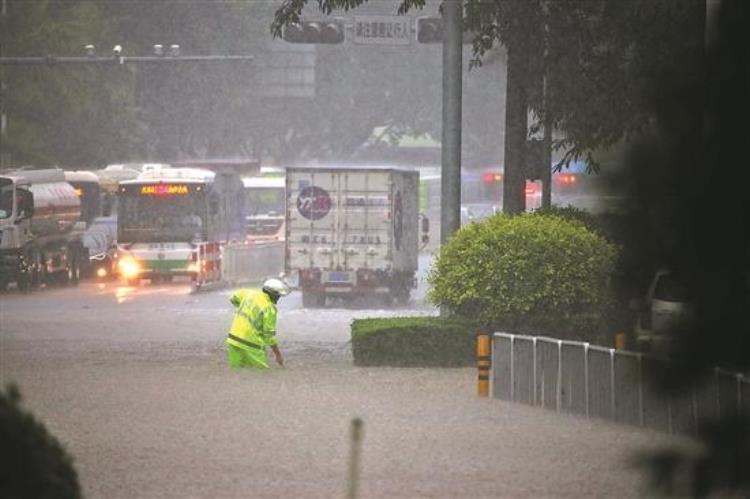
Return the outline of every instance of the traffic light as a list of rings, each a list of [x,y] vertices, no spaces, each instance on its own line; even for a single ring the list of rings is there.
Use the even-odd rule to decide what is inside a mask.
[[[290,43],[321,44],[336,44],[341,43],[345,40],[343,22],[339,20],[333,21],[306,21],[295,24],[291,24],[285,27],[283,32],[282,39]]]
[[[443,42],[443,22],[441,17],[421,17],[417,19],[417,41],[420,43],[430,44]],[[470,44],[473,42],[474,32],[464,31],[462,38],[462,44]]]
[[[417,19],[417,39],[419,43],[442,43],[443,23],[441,18],[422,17]]]

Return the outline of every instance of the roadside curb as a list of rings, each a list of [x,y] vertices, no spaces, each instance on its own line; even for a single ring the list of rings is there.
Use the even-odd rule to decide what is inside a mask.
[[[204,283],[200,285],[193,283],[191,285],[191,289],[190,294],[195,294],[203,292],[215,291],[229,287],[230,284],[224,281],[215,281],[217,282]]]
[[[199,286],[192,284],[191,289],[191,294],[197,294],[197,293],[214,291],[228,288],[243,287],[260,287],[263,281],[243,280],[234,280],[232,281],[220,281],[205,283]]]

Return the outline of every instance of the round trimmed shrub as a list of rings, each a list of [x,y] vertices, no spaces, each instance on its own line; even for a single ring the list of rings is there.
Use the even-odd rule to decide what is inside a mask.
[[[613,245],[597,234],[587,229],[582,222],[554,215],[532,214],[511,215],[499,214],[461,228],[442,248],[428,275],[430,301],[454,314],[465,317],[489,330],[553,336],[563,338],[595,340],[599,335],[613,304],[610,280],[614,268],[617,251]]]

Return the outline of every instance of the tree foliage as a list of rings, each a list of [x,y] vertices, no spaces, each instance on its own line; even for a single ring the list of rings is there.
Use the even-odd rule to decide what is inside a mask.
[[[38,498],[51,497],[71,499],[82,497],[81,491],[76,470],[73,465],[73,460],[60,443],[34,416],[23,409],[20,404],[21,400],[20,393],[15,385],[9,385],[5,391],[0,390],[0,496],[10,498],[19,498],[23,497]]]
[[[300,46],[272,39],[268,31],[277,2],[273,0],[247,2],[166,0],[158,2],[93,2],[89,0],[9,0],[6,17],[1,17],[0,41],[4,56],[84,56],[84,44],[95,44],[98,55],[108,55],[115,44],[123,45],[124,55],[151,55],[155,44],[179,44],[183,54],[253,54],[253,63],[187,63],[106,65],[0,66],[7,87],[4,96],[9,121],[8,136],[2,145],[15,164],[60,165],[67,167],[86,167],[121,161],[155,160],[166,161],[188,157],[259,157],[287,164],[299,161],[347,161],[376,127],[384,126],[395,133],[440,134],[440,52],[438,47],[363,47],[348,43],[332,46]],[[489,109],[499,109],[502,94],[477,77],[474,94],[467,103],[468,127],[470,161],[480,162],[497,152],[496,140],[481,140],[493,132],[486,124]],[[312,58],[308,96],[295,96],[279,92],[289,54]]]
[[[682,61],[692,69],[697,63],[705,78],[684,78],[684,72],[665,73],[651,85],[653,94],[661,97],[650,102],[656,121],[649,135],[633,145],[627,159],[634,186],[633,204],[651,216],[646,218],[658,243],[663,265],[684,276],[694,303],[696,321],[675,333],[669,368],[660,385],[671,396],[684,396],[705,383],[715,383],[714,369],[718,367],[746,374],[750,371],[750,277],[748,232],[750,228],[750,199],[746,188],[750,181],[746,152],[747,117],[750,112],[750,30],[750,4],[742,0],[722,0],[716,13],[717,24],[710,34],[704,61]],[[653,456],[647,461],[664,493],[706,497],[721,495],[745,497],[750,493],[748,458],[750,454],[750,426],[747,407],[725,410],[713,416],[705,416],[698,420],[700,449],[699,454],[688,454],[678,449],[668,449]]]
[[[132,75],[122,67],[113,71],[91,66],[1,66],[5,86],[3,94],[8,119],[7,138],[2,145],[15,159],[16,163],[55,164],[64,160],[66,164],[77,166],[103,160],[112,155],[124,154],[137,143],[137,136],[131,133],[135,123],[132,94],[128,91],[132,81]],[[4,55],[32,56],[81,54],[83,45],[103,39],[111,28],[111,24],[103,15],[98,5],[90,2],[73,2],[66,4],[49,1],[39,2],[12,2],[7,7],[9,15],[5,18],[0,17],[0,41]]]
[[[583,156],[592,168],[598,169],[599,164],[593,150],[610,146],[639,133],[649,124],[653,116],[651,102],[657,96],[649,94],[650,84],[662,75],[682,71],[684,78],[696,78],[699,72],[686,72],[685,60],[698,59],[701,53],[705,2],[697,0],[633,0],[625,2],[602,0],[557,1],[545,0],[464,0],[464,29],[474,33],[473,43],[474,65],[480,65],[489,51],[499,45],[521,52],[525,64],[522,70],[529,108],[536,112],[539,119],[532,133],[547,119],[563,134],[553,140],[553,148],[564,153],[559,167]],[[308,0],[286,0],[276,12],[272,33],[278,37],[286,24],[298,22]],[[364,4],[368,0],[319,0],[316,5],[324,13],[329,14],[339,9],[348,10]],[[400,14],[425,7],[425,0],[402,0],[397,10]],[[542,82],[546,77],[546,93]]]

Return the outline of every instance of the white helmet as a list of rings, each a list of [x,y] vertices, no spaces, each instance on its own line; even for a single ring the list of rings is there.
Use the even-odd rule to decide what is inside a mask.
[[[280,279],[275,278],[271,278],[264,281],[262,288],[263,291],[280,296],[285,296],[290,293],[290,289],[288,285]]]

